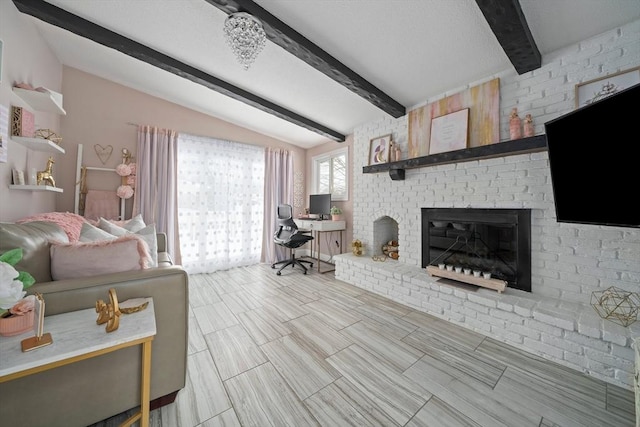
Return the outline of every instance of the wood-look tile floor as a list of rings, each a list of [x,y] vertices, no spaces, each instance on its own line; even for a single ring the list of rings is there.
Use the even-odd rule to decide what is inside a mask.
[[[188,372],[186,387],[179,393],[175,402],[151,412],[151,425],[167,427],[268,426],[466,426],[507,427],[634,426],[635,420],[633,393],[556,364],[337,280],[332,273],[320,274],[314,270],[303,276],[299,268],[286,268],[280,277],[266,264],[207,274],[190,276],[190,308]],[[98,423],[95,427],[116,426],[126,418],[126,413]]]

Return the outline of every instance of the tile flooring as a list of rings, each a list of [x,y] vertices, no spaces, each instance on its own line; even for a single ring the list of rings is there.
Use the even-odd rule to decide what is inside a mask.
[[[500,342],[404,306],[335,279],[333,273],[321,274],[313,270],[304,276],[298,267],[285,269],[280,277],[266,264],[190,277],[190,337],[187,384],[174,403],[151,412],[151,425],[167,427],[268,426],[466,426],[507,427],[634,426],[633,393],[508,346]],[[123,421],[127,414],[122,414],[97,424],[93,427],[109,427]]]

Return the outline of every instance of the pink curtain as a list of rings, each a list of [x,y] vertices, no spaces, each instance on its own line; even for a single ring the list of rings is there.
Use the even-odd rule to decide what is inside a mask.
[[[265,173],[264,196],[264,230],[261,262],[273,263],[280,260],[284,259],[287,255],[284,248],[275,244],[273,237],[276,229],[277,219],[277,205],[281,203],[289,204],[293,206],[293,155],[287,150],[267,148],[265,151]]]
[[[133,216],[140,213],[146,224],[155,224],[157,232],[164,232],[167,236],[167,249],[176,264],[181,265],[181,259],[178,229],[177,202],[177,135],[176,131],[147,126],[138,126],[136,190],[134,196]]]

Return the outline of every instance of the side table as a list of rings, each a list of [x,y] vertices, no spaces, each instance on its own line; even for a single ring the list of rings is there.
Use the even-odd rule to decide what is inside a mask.
[[[11,337],[0,337],[0,383],[30,375],[98,356],[125,348],[138,345],[142,346],[141,400],[140,411],[125,421],[121,426],[130,426],[140,419],[140,426],[148,427],[149,423],[150,383],[151,365],[151,345],[156,333],[155,315],[152,297],[147,299],[149,303],[146,309],[132,314],[122,314],[118,329],[110,333],[105,332],[105,325],[96,325],[97,312],[92,308],[45,317],[44,331],[52,334],[53,344],[27,352],[21,352],[21,341],[34,333],[31,332]]]

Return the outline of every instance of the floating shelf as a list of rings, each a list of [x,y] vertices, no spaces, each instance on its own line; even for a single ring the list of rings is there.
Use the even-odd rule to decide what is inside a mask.
[[[426,269],[428,273],[432,276],[447,278],[461,282],[483,287],[495,290],[499,293],[503,292],[506,288],[507,282],[499,279],[485,279],[482,277],[476,277],[472,275],[466,275],[462,273],[458,273],[451,271],[441,269],[435,266],[427,266]]]
[[[32,138],[15,136],[11,136],[10,139],[32,150],[36,151],[47,152],[57,154],[65,154],[65,150],[61,147],[52,141],[46,139],[40,138]]]
[[[507,156],[527,153],[538,152],[547,150],[546,135],[543,134],[530,137],[507,141],[481,146],[441,153],[393,162],[373,165],[363,167],[363,173],[376,173],[388,171],[396,171],[431,166],[490,158]]]
[[[37,111],[66,115],[66,113],[62,106],[63,104],[63,95],[48,89],[44,92],[13,87],[13,91],[33,109]]]
[[[37,191],[47,191],[61,193],[63,192],[63,189],[61,188],[45,185],[10,185],[9,188],[13,190]]]

